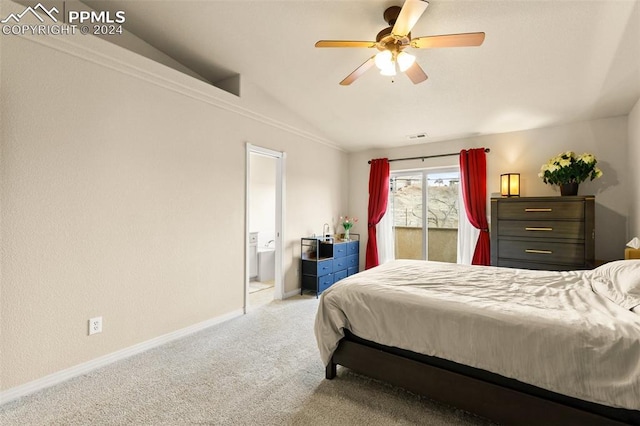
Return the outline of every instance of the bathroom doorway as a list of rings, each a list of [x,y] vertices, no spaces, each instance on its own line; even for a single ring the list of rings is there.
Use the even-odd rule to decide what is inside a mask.
[[[283,178],[284,153],[270,150],[253,145],[247,143],[247,158],[246,237],[245,312],[250,309],[283,297],[281,244],[282,240],[283,192],[284,183]]]

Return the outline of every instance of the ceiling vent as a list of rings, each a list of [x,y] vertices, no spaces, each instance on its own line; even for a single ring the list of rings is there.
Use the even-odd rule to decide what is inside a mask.
[[[423,133],[425,132],[421,133],[420,133],[408,136],[407,138],[410,140],[415,140],[424,139],[428,138],[428,137],[427,133]]]

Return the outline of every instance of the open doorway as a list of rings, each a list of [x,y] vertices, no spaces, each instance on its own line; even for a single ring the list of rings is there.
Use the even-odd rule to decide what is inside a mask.
[[[281,253],[282,229],[283,169],[284,153],[278,152],[247,144],[247,160],[246,237],[245,312],[250,309],[283,297],[282,268],[282,257]]]

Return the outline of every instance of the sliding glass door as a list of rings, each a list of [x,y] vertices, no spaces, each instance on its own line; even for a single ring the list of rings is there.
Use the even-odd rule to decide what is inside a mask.
[[[444,169],[428,170],[405,172],[392,172],[390,178],[390,189],[389,211],[393,216],[392,224],[396,259],[415,259],[439,261],[455,263],[457,259],[458,203],[459,169]]]

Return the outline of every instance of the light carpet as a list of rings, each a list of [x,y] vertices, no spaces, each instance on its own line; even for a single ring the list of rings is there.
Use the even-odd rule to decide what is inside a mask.
[[[324,367],[320,360],[313,333],[313,324],[318,301],[314,296],[298,296],[284,301],[274,301],[240,317],[94,371],[0,407],[0,422],[3,426],[18,425],[412,425],[486,425],[490,423],[480,418],[353,373],[339,366],[337,379],[329,381],[324,379]]]

